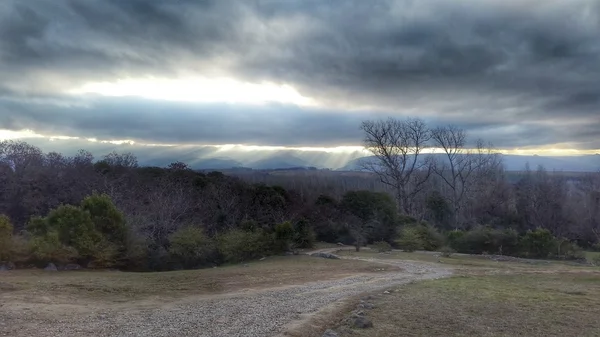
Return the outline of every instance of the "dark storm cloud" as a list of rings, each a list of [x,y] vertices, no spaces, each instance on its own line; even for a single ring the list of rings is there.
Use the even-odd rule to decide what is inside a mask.
[[[361,137],[358,127],[362,118],[368,117],[368,114],[347,116],[335,111],[311,110],[301,109],[294,106],[277,105],[259,106],[244,106],[221,104],[203,104],[181,103],[125,98],[106,98],[82,101],[72,105],[60,104],[58,99],[52,104],[33,104],[26,102],[0,100],[0,125],[12,130],[31,129],[46,135],[63,135],[104,140],[133,140],[146,143],[186,144],[240,144],[286,146],[329,146],[358,143]]]
[[[11,130],[32,129],[44,135],[64,135],[83,138],[96,138],[100,140],[131,140],[141,143],[164,144],[190,144],[199,145],[240,144],[274,146],[312,146],[323,147],[343,145],[360,145],[362,137],[358,127],[362,120],[390,116],[394,113],[354,112],[350,114],[335,110],[309,109],[277,104],[253,106],[218,104],[181,103],[130,98],[102,98],[74,100],[63,100],[58,97],[52,100],[45,98],[36,103],[20,100],[0,99],[0,125]],[[597,136],[600,120],[592,120],[583,124],[565,122],[549,125],[537,122],[534,118],[518,122],[499,116],[476,118],[466,115],[424,117],[432,127],[451,124],[463,126],[473,138],[483,138],[501,148],[526,147],[537,147],[549,144],[577,142],[582,149],[600,149],[600,141]],[[577,138],[573,137],[572,128],[579,128]]]
[[[571,143],[583,148],[600,148],[597,129],[600,118],[600,2],[593,0],[562,1],[426,0],[323,1],[311,0],[200,1],[90,0],[23,1],[11,0],[0,3],[0,91],[1,127],[16,129],[22,127],[102,138],[131,138],[164,142],[190,142],[313,145],[356,143],[358,121],[368,115],[359,112],[343,113],[345,109],[380,111],[382,115],[419,115],[435,123],[452,123],[466,127],[475,135],[488,137],[501,147]],[[268,81],[291,84],[303,94],[332,107],[322,110],[270,106],[266,108],[214,105],[171,104],[127,99],[70,102],[56,93],[83,83],[132,76],[172,76],[180,74],[227,75],[251,82]],[[65,102],[46,106],[33,100],[43,94]]]

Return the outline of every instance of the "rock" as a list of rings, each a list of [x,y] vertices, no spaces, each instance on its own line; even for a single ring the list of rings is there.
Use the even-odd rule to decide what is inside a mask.
[[[339,337],[339,335],[334,331],[330,329],[326,330],[322,336],[323,337]]]
[[[384,294],[390,294],[390,292],[386,290],[385,292],[384,290]]]
[[[365,312],[361,310],[356,310],[352,312],[352,317],[354,317],[365,316]]]
[[[352,327],[357,328],[364,329],[373,327],[373,323],[368,319],[367,318],[362,316],[359,316],[352,319],[351,324]]]
[[[44,269],[45,271],[49,271],[54,272],[58,271],[57,267],[53,263],[49,263]]]
[[[319,257],[323,258],[332,259],[338,259],[340,258],[336,255],[329,253],[322,252],[319,252],[311,254],[311,256]]]
[[[10,270],[14,270],[16,269],[16,265],[12,262],[8,262],[6,265],[6,267]]]
[[[66,266],[65,264],[64,270],[80,270],[83,268],[80,265],[76,264],[67,264]]]
[[[344,244],[340,242],[338,242],[337,245],[340,246],[344,246]]]
[[[358,306],[359,308],[364,309],[371,310],[375,308],[375,306],[371,303],[366,302],[362,301],[361,302]]]
[[[2,264],[1,266],[0,264],[0,272],[8,271],[9,269],[6,265]]]
[[[265,257],[261,257],[263,258],[259,259],[259,261],[263,261],[267,258]]]

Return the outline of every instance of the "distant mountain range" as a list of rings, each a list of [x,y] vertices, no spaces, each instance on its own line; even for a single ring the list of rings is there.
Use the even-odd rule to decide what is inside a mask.
[[[299,158],[290,154],[282,154],[280,155],[276,155],[252,162],[251,162],[243,166],[255,169],[282,169],[304,167],[308,167],[312,165],[306,161]]]
[[[573,156],[542,156],[502,155],[503,162],[504,166],[507,171],[524,171],[528,163],[531,170],[535,170],[539,166],[543,166],[546,170],[551,171],[580,172],[594,172],[600,170],[600,154],[595,155]],[[366,160],[373,160],[375,157],[364,157],[353,160],[338,170],[348,171],[361,170],[360,162]],[[434,157],[443,161],[446,157],[442,154],[435,154]]]
[[[294,153],[281,152],[261,159],[250,161],[238,160],[226,157],[216,158],[196,159],[191,166],[196,169],[201,169],[205,170],[212,169],[227,169],[244,167],[259,170],[288,169],[295,168],[326,168],[341,171],[355,171],[361,169],[359,162],[362,160],[367,160],[371,157],[351,158],[344,163],[343,161],[336,167],[330,167],[322,164],[324,158],[322,155],[314,159],[308,157],[302,158]],[[600,170],[600,155],[595,155],[573,156],[540,156],[502,155],[506,171],[523,171],[527,164],[534,170],[541,165],[550,171],[585,172],[594,172]],[[436,154],[441,160],[443,160],[443,155]],[[328,154],[334,156],[337,154]]]

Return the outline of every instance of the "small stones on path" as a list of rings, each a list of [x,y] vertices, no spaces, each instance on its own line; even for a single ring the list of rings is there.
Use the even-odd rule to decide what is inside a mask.
[[[322,336],[323,337],[339,337],[339,335],[334,331],[330,329],[326,330]]]
[[[366,302],[362,301],[361,302],[358,306],[358,308],[362,309],[371,310],[375,308],[375,306],[371,303]]]
[[[94,337],[124,336],[165,337],[169,336],[242,337],[266,337],[279,335],[285,331],[288,324],[304,315],[310,315],[335,302],[361,295],[363,302],[358,303],[353,312],[345,319],[343,324],[326,333],[323,337],[337,337],[351,333],[356,327],[367,328],[374,325],[368,318],[374,300],[384,297],[383,290],[415,280],[432,279],[451,275],[451,270],[417,262],[368,259],[355,259],[374,262],[394,267],[388,273],[360,274],[340,279],[312,282],[279,289],[273,289],[194,298],[167,306],[151,307],[141,310],[116,310],[100,307],[102,315],[90,315],[86,316],[74,314],[67,319],[54,321],[50,325],[44,313],[32,312],[31,316],[24,317],[21,313],[9,312],[7,317],[0,309],[0,322],[7,321],[19,328],[19,335],[30,335],[38,337],[87,336]],[[5,330],[0,325],[0,337]],[[7,335],[15,335],[11,329]],[[82,321],[86,322],[85,326],[80,325]],[[364,293],[374,294],[369,296]]]

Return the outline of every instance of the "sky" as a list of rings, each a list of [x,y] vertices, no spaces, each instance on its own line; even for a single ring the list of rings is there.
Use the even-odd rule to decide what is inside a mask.
[[[4,0],[0,2],[0,138],[28,140],[46,150],[65,151],[86,147],[99,151],[133,149],[147,156],[162,153],[196,153],[198,157],[264,156],[266,152],[292,148],[300,151],[356,154],[361,145],[360,122],[366,119],[420,117],[432,126],[452,124],[466,129],[471,139],[483,138],[504,153],[569,155],[600,153],[600,1],[596,0],[343,0],[179,0],[163,1],[141,0]]]

